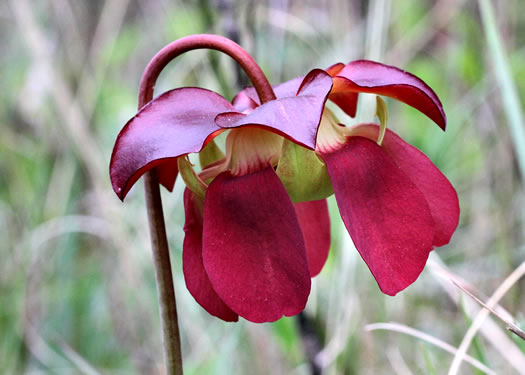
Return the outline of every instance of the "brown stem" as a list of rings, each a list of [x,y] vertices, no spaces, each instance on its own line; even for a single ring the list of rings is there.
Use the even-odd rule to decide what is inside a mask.
[[[276,98],[272,88],[262,70],[251,56],[241,47],[236,43],[226,38],[220,36],[208,34],[199,34],[181,38],[169,44],[162,49],[155,55],[146,68],[141,80],[139,92],[139,109],[153,99],[153,91],[155,83],[162,69],[173,59],[182,54],[191,50],[200,49],[213,49],[225,53],[234,59],[243,69],[250,79],[262,103],[272,100]]]
[[[153,169],[144,176],[146,200],[151,241],[153,252],[153,258],[158,292],[165,363],[168,375],[182,375],[183,371],[179,329],[170,258],[169,249],[168,245],[157,173],[156,169]]]
[[[144,179],[146,199],[157,285],[158,290],[165,361],[168,375],[182,375],[183,371],[179,330],[169,251],[163,214],[157,171],[153,169],[146,174]],[[155,83],[162,69],[172,60],[181,54],[190,50],[207,48],[217,50],[225,53],[232,57],[245,71],[252,82],[262,103],[275,99],[275,95],[272,88],[261,69],[250,55],[236,43],[226,38],[214,35],[202,34],[182,38],[169,44],[158,52],[147,66],[141,80],[139,92],[139,109],[152,100]]]

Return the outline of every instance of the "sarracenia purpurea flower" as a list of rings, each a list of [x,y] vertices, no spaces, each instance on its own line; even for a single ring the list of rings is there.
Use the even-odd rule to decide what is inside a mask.
[[[424,154],[386,128],[384,102],[378,99],[378,116],[382,121],[381,125],[369,123],[347,126],[338,123],[334,115],[325,105],[328,99],[350,116],[355,116],[359,92],[370,93],[395,98],[421,111],[444,130],[446,119],[441,103],[435,93],[420,79],[397,68],[366,60],[360,60],[345,64],[336,64],[325,70],[315,69],[306,75],[273,87],[264,84],[267,80],[245,69],[255,85],[240,92],[231,103],[217,93],[201,88],[178,88],[162,94],[143,106],[121,131],[114,147],[110,168],[113,189],[122,200],[140,176],[149,170],[156,169],[160,184],[171,190],[177,175],[181,175],[187,187],[184,193],[185,217],[183,252],[183,269],[187,287],[199,304],[211,314],[227,321],[237,321],[239,316],[254,322],[268,322],[299,313],[305,307],[310,290],[310,279],[320,272],[327,258],[330,246],[330,222],[326,198],[334,193],[344,223],[356,247],[384,293],[394,295],[414,282],[422,271],[431,249],[448,243],[458,223],[459,209],[457,194],[447,179]],[[186,156],[198,152],[202,170],[197,174]],[[214,141],[215,136],[227,132],[224,153]]]

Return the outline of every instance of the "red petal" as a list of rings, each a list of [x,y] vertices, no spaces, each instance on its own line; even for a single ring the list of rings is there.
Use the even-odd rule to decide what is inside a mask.
[[[460,211],[458,198],[455,189],[444,175],[432,162],[428,157],[416,148],[407,143],[395,133],[387,129],[382,145],[383,150],[387,153],[419,189],[423,193],[428,204],[435,224],[435,236],[432,243],[436,247],[443,246],[449,242],[458,224]],[[356,136],[362,134],[372,139],[377,139],[379,131],[379,126],[372,124],[358,125],[355,129]]]
[[[210,184],[205,198],[204,211],[203,257],[205,268],[215,291],[230,308],[241,316],[252,322],[272,322],[284,316],[295,315],[304,309],[310,290],[310,278],[304,241],[295,211],[286,191],[271,166],[254,173],[235,177],[228,172],[224,172],[216,177]]]
[[[216,121],[218,125],[224,128],[233,128],[248,125],[252,125],[268,127],[273,131],[286,137],[297,143],[314,150],[318,126],[326,100],[332,85],[332,78],[325,72],[318,69],[309,73],[302,82],[297,92],[297,96],[285,97],[270,101],[258,107],[242,118],[237,114],[223,113],[217,116]]]
[[[432,247],[432,241],[434,237],[434,223],[427,203],[423,194],[411,180],[375,142],[363,137],[350,137],[342,148],[332,153],[323,155],[332,182],[337,203],[342,217],[356,247],[367,264],[383,292],[390,295],[394,295],[414,282],[422,271]]]
[[[329,75],[333,77],[337,75],[345,66],[343,63],[336,63],[324,70],[329,74]]]
[[[241,91],[233,98],[232,103],[236,110],[241,112],[255,109],[259,104],[259,102],[254,100],[248,93],[249,91],[253,91],[253,95],[257,95],[254,89],[251,87]]]
[[[346,65],[334,78],[334,86],[331,94],[330,99],[339,104],[336,99],[333,99],[333,95],[340,95],[346,92],[361,92],[378,94],[394,98],[399,100],[419,110],[431,119],[444,130],[446,126],[446,117],[439,99],[432,89],[416,76],[395,67],[367,60],[357,60]],[[347,111],[343,106],[343,110]]]
[[[208,90],[197,88],[181,88],[166,92],[143,107],[124,127],[120,132],[114,147],[110,165],[110,175],[114,191],[123,199],[135,181],[146,171],[170,158],[174,158],[192,152],[199,152],[213,133],[222,130],[215,124],[214,119],[218,113],[235,110],[231,104],[219,95]]]
[[[328,206],[325,198],[321,200],[295,203],[294,206],[302,231],[305,242],[310,276],[313,277],[320,273],[328,257],[330,246],[330,222]]]
[[[176,157],[175,159],[168,159],[169,161],[162,163],[157,167],[158,173],[159,183],[165,187],[168,191],[172,192],[178,173],[178,165]]]
[[[184,229],[185,235],[183,247],[183,272],[187,288],[198,303],[209,313],[226,321],[237,321],[239,316],[235,313],[224,303],[213,289],[203,264],[202,251],[202,236],[203,232],[202,215],[195,205],[195,199],[193,194],[190,190],[186,188],[184,194],[185,221]]]
[[[253,103],[255,103],[255,107],[260,105],[260,101],[255,89],[252,87],[247,87],[238,93],[234,98],[232,102],[235,107],[238,111],[243,111],[248,108],[254,109]],[[283,83],[273,86],[272,87],[277,98],[291,97],[296,96],[300,86],[303,81],[305,77],[301,76],[302,77],[297,77]]]

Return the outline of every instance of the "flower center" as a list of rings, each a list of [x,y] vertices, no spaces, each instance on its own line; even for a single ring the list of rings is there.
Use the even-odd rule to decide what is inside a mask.
[[[280,153],[282,147],[283,137],[263,129],[255,127],[245,127],[231,130],[226,141],[226,157],[229,162],[232,175],[243,175],[257,171],[269,165],[276,166],[279,159]]]
[[[338,124],[333,114],[329,109],[325,108],[323,112],[317,136],[316,150],[325,153],[332,152],[341,147],[341,145],[345,143],[345,137],[346,127]]]

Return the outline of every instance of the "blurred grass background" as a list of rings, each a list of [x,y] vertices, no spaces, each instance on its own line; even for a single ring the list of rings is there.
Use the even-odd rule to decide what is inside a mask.
[[[462,212],[460,225],[450,244],[436,251],[417,283],[393,299],[382,294],[347,236],[332,199],[333,244],[327,266],[314,282],[305,316],[315,330],[313,350],[317,364],[327,374],[446,374],[454,356],[435,345],[397,331],[407,326],[457,347],[480,308],[449,281],[451,277],[461,280],[485,301],[525,259],[525,222],[523,114],[525,91],[525,16],[522,0],[495,1],[481,13],[489,1],[418,0],[394,1],[250,0],[150,1],[140,0],[9,0],[0,2],[0,130],[0,374],[162,374],[159,321],[142,186],[138,183],[123,205],[112,192],[107,171],[112,147],[120,127],[135,113],[139,79],[149,59],[164,45],[187,34],[207,32],[233,37],[255,57],[273,84],[303,74],[313,68],[369,57],[407,70],[421,77],[441,96],[449,122],[444,134],[430,120],[404,104],[389,100],[390,127],[426,153],[450,179],[459,193]],[[207,315],[186,291],[181,270],[181,250],[183,234],[182,184],[178,181],[173,194],[163,193],[183,341],[184,366],[187,374],[312,374],[300,332],[297,318],[286,318],[272,324],[225,323]],[[196,50],[172,62],[159,79],[156,94],[180,86],[201,86],[220,92],[229,99],[246,82],[228,57]],[[503,323],[490,319],[485,321],[467,353],[498,374],[525,373],[525,343],[506,332]],[[500,303],[522,326],[525,321],[524,280],[513,285]],[[463,362],[459,374],[485,373]],[[378,322],[397,322],[389,326],[372,326]]]

